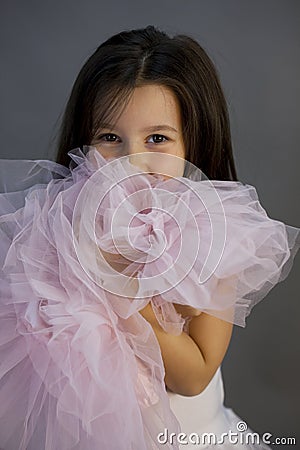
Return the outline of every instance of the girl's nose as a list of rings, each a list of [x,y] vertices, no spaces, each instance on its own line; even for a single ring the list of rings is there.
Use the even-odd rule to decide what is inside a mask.
[[[147,152],[143,151],[142,152],[130,153],[129,154],[129,159],[130,163],[137,167],[144,172],[152,172],[151,167],[151,165],[149,159],[149,155],[147,155]]]
[[[150,165],[151,167],[151,161],[149,157],[150,155],[149,151],[143,147],[140,143],[136,141],[137,142],[129,142],[126,144],[124,149],[126,153],[125,154],[129,156],[129,159],[130,163],[136,166],[141,170],[145,172],[149,172],[152,171]]]
[[[125,147],[124,149],[127,155],[134,155],[140,153],[144,153],[148,150],[145,150],[141,144],[137,141],[132,141],[127,143],[126,143],[124,147]]]

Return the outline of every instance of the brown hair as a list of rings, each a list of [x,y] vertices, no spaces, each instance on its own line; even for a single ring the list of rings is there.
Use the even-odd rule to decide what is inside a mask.
[[[70,158],[67,152],[74,148],[91,144],[96,131],[102,122],[107,122],[121,112],[126,105],[135,87],[147,84],[158,84],[170,88],[177,97],[181,110],[183,135],[186,152],[186,159],[201,169],[210,179],[229,180],[238,180],[233,157],[229,118],[226,102],[216,69],[204,49],[191,37],[184,35],[178,35],[171,37],[151,25],[145,28],[122,32],[113,36],[99,46],[82,68],[75,82],[64,115],[58,145],[57,162],[68,166]]]

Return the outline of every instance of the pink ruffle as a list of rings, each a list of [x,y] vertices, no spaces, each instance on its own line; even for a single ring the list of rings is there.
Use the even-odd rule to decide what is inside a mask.
[[[73,162],[68,169],[50,161],[0,161],[4,191],[0,196],[0,289],[1,295],[0,364],[0,443],[5,450],[58,450],[134,449],[138,450],[159,448],[157,433],[165,427],[179,434],[179,424],[170,409],[164,382],[164,368],[158,344],[151,327],[138,312],[150,300],[160,323],[170,333],[179,334],[186,324],[174,308],[173,302],[192,306],[243,327],[252,307],[268,293],[273,286],[287,276],[294,256],[299,247],[299,230],[269,218],[259,203],[255,189],[243,183],[200,180],[195,177],[166,179],[141,172],[126,160],[109,164],[92,148],[85,154],[77,149],[69,152]],[[224,231],[224,216],[226,240],[217,242],[215,255],[211,250],[212,229]],[[99,249],[115,255],[116,270],[106,263]]]

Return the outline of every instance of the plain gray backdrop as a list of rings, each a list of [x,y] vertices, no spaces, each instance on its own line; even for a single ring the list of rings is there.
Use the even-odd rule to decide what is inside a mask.
[[[218,68],[230,111],[235,158],[240,181],[256,186],[261,202],[270,217],[300,227],[299,207],[300,75],[299,47],[300,41],[300,2],[296,0],[236,0],[204,1],[200,0],[104,1],[91,0],[43,1],[1,0],[0,29],[1,41],[1,147],[0,154],[1,158],[53,159],[55,133],[74,80],[87,57],[109,36],[125,29],[139,28],[152,24],[172,34],[183,33],[191,35],[205,48]],[[300,447],[300,414],[299,409],[300,373],[299,354],[300,332],[299,278],[300,259],[298,255],[289,277],[273,289],[262,303],[255,307],[244,330],[236,326],[231,343],[223,364],[223,372],[227,405],[231,407],[255,430],[261,433],[269,432],[276,436],[296,436]]]

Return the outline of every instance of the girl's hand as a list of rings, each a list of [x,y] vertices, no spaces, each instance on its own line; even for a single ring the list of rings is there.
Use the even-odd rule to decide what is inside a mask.
[[[195,308],[187,305],[183,305],[174,303],[173,304],[176,310],[183,318],[188,317],[195,317],[200,315],[201,314],[201,310]]]
[[[173,304],[176,310],[183,318],[188,317],[195,317],[200,315],[201,311],[197,309],[190,306],[180,305],[175,303]],[[158,322],[152,308],[151,303],[150,301],[145,307],[138,311],[151,325],[159,326]]]
[[[120,273],[122,273],[132,262],[123,256],[118,253],[111,253],[107,252],[100,248],[101,249],[99,249],[102,255],[106,262],[110,265],[112,269]],[[133,277],[136,275],[134,273],[130,275]]]
[[[151,303],[150,301],[145,307],[138,311],[152,326],[159,326],[159,324],[152,308]]]

